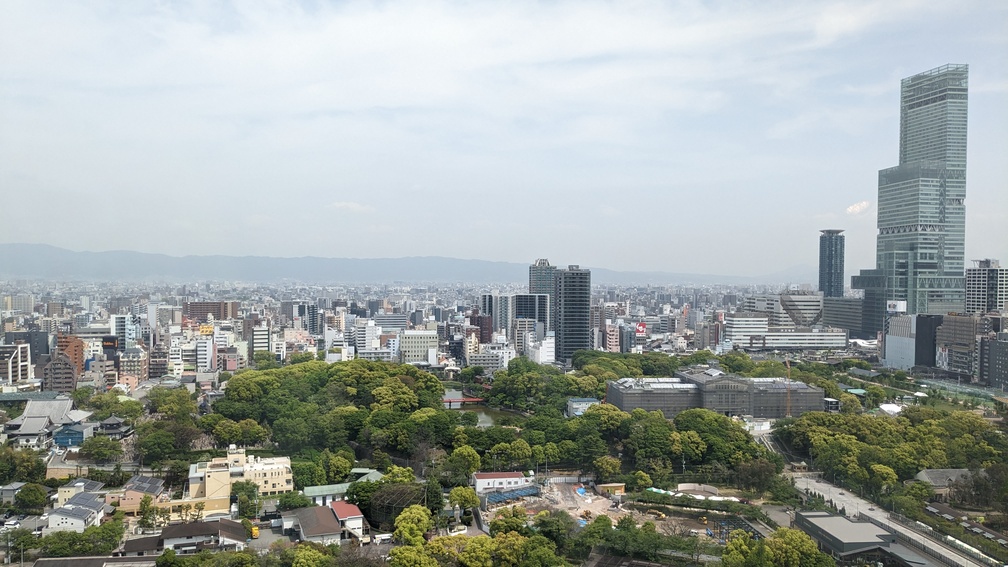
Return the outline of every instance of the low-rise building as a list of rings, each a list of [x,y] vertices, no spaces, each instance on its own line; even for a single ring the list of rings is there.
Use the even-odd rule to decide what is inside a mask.
[[[937,499],[947,501],[949,494],[953,487],[954,483],[961,480],[969,473],[969,469],[925,469],[916,474],[914,479],[929,485],[935,493]]]
[[[75,447],[80,447],[86,439],[90,438],[93,434],[94,428],[93,424],[87,423],[81,424],[65,425],[54,433],[53,438],[53,445],[60,448]]]
[[[843,516],[839,516],[826,512],[796,512],[794,526],[808,534],[817,544],[822,551],[847,564],[881,564],[911,567],[931,565],[932,563],[917,552],[898,543],[896,535],[869,522],[855,522]]]
[[[48,531],[73,531],[82,533],[86,528],[99,525],[110,507],[106,507],[103,496],[95,493],[82,492],[73,495],[61,506],[50,513],[48,520]]]
[[[114,502],[118,509],[127,514],[135,514],[139,512],[140,504],[145,496],[151,496],[153,502],[160,501],[164,491],[164,480],[140,475],[134,475],[117,491],[110,491],[105,498],[106,503],[112,505]]]
[[[199,462],[191,465],[189,475],[189,494],[191,498],[217,498],[230,496],[231,484],[238,481],[250,481],[256,484],[261,495],[274,495],[292,491],[294,487],[292,470],[289,457],[267,457],[246,456],[245,449],[230,445],[227,456],[213,459],[208,462]]]
[[[296,531],[301,541],[308,541],[325,545],[338,544],[342,541],[343,529],[333,510],[326,506],[312,506],[283,513],[283,526],[284,530],[292,529]]]
[[[0,487],[0,503],[5,504],[12,504],[17,494],[27,483],[22,482],[13,482]]]
[[[535,480],[533,476],[527,476],[523,473],[519,472],[476,472],[471,475],[470,484],[474,489],[477,494],[489,492],[509,490],[533,485]]]
[[[159,535],[127,540],[123,548],[123,554],[130,557],[159,555],[165,551],[171,550],[180,555],[191,555],[203,550],[216,551],[241,551],[245,549],[247,538],[246,530],[241,523],[226,519],[208,521],[199,521],[165,526]]]
[[[368,543],[370,539],[370,530],[362,512],[356,505],[343,501],[335,501],[330,506],[342,529],[341,540],[340,544],[349,541],[357,541],[361,543]]]
[[[567,400],[566,413],[566,417],[574,417],[582,415],[590,406],[601,404],[600,400],[593,398],[570,398]]]
[[[332,502],[344,500],[347,491],[353,482],[377,482],[385,476],[380,472],[374,469],[364,468],[353,468],[350,472],[350,480],[347,482],[327,485],[307,486],[302,490],[302,494],[311,499],[316,506],[329,506]]]
[[[73,496],[83,493],[95,493],[99,491],[104,487],[103,483],[84,478],[78,478],[72,480],[58,488],[56,506],[60,507],[66,504]]]
[[[674,377],[628,378],[607,382],[607,401],[626,412],[639,408],[649,411],[661,410],[667,419],[687,409],[704,408],[729,416],[751,416],[757,418],[775,419],[800,415],[809,411],[824,411],[824,394],[821,388],[784,378],[751,378],[729,375],[716,368],[679,371]]]

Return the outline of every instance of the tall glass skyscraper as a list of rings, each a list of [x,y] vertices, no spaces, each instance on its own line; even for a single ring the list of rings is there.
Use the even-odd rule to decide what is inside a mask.
[[[821,230],[819,261],[819,289],[825,297],[844,297],[844,253],[845,244],[843,230],[835,229]]]
[[[591,305],[591,271],[572,264],[566,269],[556,269],[554,286],[556,301],[556,347],[556,361],[568,361],[576,350],[591,350],[593,346],[590,315]]]
[[[865,291],[864,318],[866,330],[881,330],[887,310],[894,302],[906,301],[907,313],[937,314],[963,311],[965,299],[964,257],[968,81],[968,65],[948,64],[902,80],[899,165],[879,171],[876,268],[863,271],[852,280],[853,287]]]
[[[547,294],[549,297],[550,315],[549,319],[548,330],[555,330],[556,312],[555,277],[557,268],[549,263],[548,259],[537,259],[529,268],[529,285],[528,290],[530,294]]]

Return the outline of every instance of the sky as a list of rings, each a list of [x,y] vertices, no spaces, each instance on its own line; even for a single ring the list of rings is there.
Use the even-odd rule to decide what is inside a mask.
[[[817,264],[819,229],[845,228],[847,273],[874,266],[878,170],[898,164],[899,79],[948,63],[970,64],[966,259],[1008,256],[1008,3],[964,0],[767,2],[659,1],[349,2],[3,2],[0,18],[0,242],[44,243],[75,250],[131,250],[177,255],[206,254],[380,258],[431,255],[529,263],[536,259],[614,269],[758,276]]]

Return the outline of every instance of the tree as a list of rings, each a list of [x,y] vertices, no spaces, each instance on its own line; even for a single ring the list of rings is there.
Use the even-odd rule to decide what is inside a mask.
[[[424,534],[433,529],[433,522],[430,510],[423,506],[419,505],[411,505],[403,510],[394,520],[395,531],[393,535],[398,540],[409,546],[423,546],[424,542]]]
[[[305,352],[303,353],[295,353],[288,356],[286,360],[287,365],[294,365],[316,360],[317,356],[311,353]]]
[[[335,455],[326,450],[319,456],[319,463],[325,470],[328,483],[333,484],[343,482],[349,474],[353,464],[347,459],[340,455]]]
[[[457,487],[449,491],[448,500],[449,504],[458,507],[463,510],[480,506],[480,501],[473,488],[469,487]]]
[[[596,458],[593,462],[594,467],[599,479],[603,482],[609,482],[619,475],[620,471],[621,463],[620,459],[607,455]]]
[[[311,506],[313,503],[311,499],[297,492],[289,492],[280,495],[278,498],[277,509],[283,511],[296,509]]]
[[[213,429],[212,433],[217,445],[226,447],[239,442],[241,437],[241,431],[238,423],[230,419],[225,418],[219,421]]]
[[[785,567],[831,567],[836,564],[829,556],[819,551],[814,541],[805,533],[795,529],[781,528],[764,540],[754,540],[750,534],[742,530],[733,531],[729,537],[722,555],[722,564],[726,567],[751,567],[762,566]]]
[[[499,534],[511,532],[515,532],[524,535],[528,535],[529,533],[526,511],[522,506],[513,506],[512,507],[500,509],[497,513],[496,517],[490,522],[490,536],[495,537]]]
[[[276,355],[269,351],[255,351],[253,354],[253,360],[257,369],[262,370],[266,370],[280,367],[276,360]]]
[[[418,546],[407,545],[393,548],[390,552],[390,567],[439,567],[438,561],[426,553],[422,547]]]
[[[317,486],[327,484],[326,472],[324,468],[318,464],[313,462],[294,462],[291,466],[295,488],[299,490],[307,486]]]
[[[138,513],[140,527],[144,529],[153,529],[156,525],[156,515],[157,509],[154,505],[152,496],[149,494],[145,494],[141,500]]]
[[[393,465],[388,468],[382,481],[388,483],[395,484],[399,483],[406,484],[415,482],[416,478],[413,469],[410,467],[400,467],[396,465]]]
[[[84,441],[81,445],[80,450],[80,454],[86,458],[98,463],[107,463],[119,460],[123,454],[123,450],[120,442],[105,436],[92,436]]]
[[[40,510],[45,506],[47,495],[44,487],[38,484],[27,484],[20,489],[15,496],[14,503],[21,511],[35,511]]]
[[[161,429],[153,432],[138,439],[137,447],[143,461],[148,464],[164,460],[174,452],[175,448],[174,444],[175,440],[171,433],[165,430]]]

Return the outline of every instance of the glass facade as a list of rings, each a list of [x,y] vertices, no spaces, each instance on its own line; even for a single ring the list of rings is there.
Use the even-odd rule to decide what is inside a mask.
[[[556,360],[561,361],[569,360],[576,350],[591,350],[593,346],[590,322],[591,290],[591,277],[590,270],[571,265],[568,269],[558,269],[555,274],[556,320]]]
[[[844,252],[845,240],[841,230],[830,229],[821,231],[819,261],[819,289],[825,297],[844,297]]]
[[[865,270],[853,279],[853,287],[865,290],[865,326],[874,330],[881,330],[886,310],[884,303],[891,301],[906,301],[908,314],[925,313],[937,314],[963,310],[965,298],[964,261],[967,122],[968,65],[946,65],[902,80],[901,86],[900,165],[879,172],[877,253],[875,270]]]

